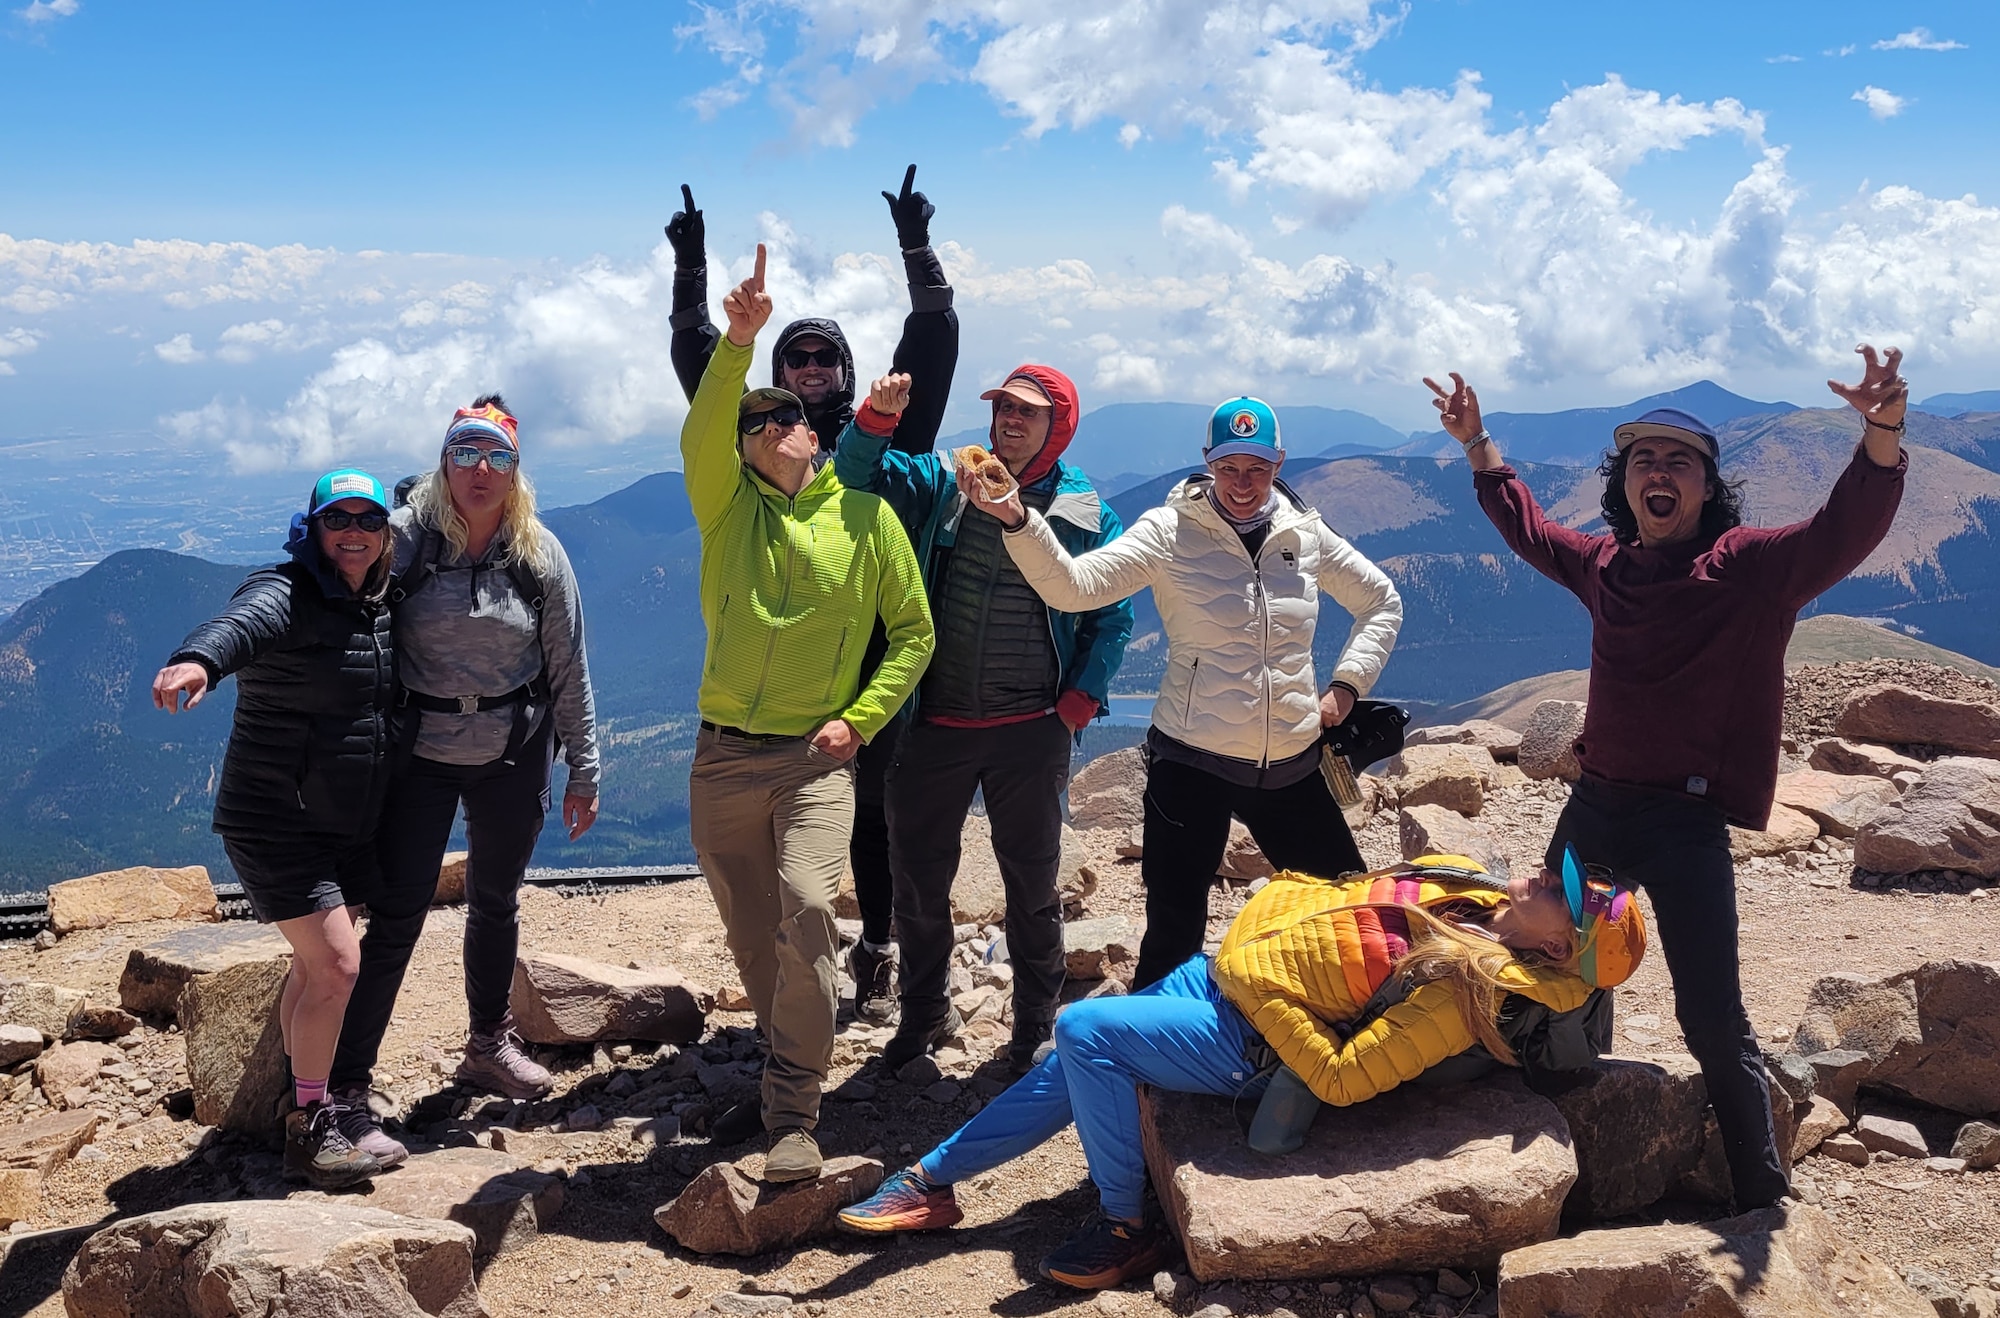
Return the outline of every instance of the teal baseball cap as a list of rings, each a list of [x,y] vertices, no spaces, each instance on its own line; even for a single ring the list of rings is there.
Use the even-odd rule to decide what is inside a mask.
[[[385,489],[378,480],[370,474],[359,469],[347,468],[334,470],[321,476],[314,484],[309,502],[308,516],[317,516],[328,507],[345,499],[362,499],[372,502],[386,514],[391,508]]]
[[[1270,405],[1256,398],[1242,396],[1217,406],[1210,419],[1207,444],[1204,449],[1204,462],[1210,462],[1226,456],[1241,455],[1259,458],[1275,463],[1282,461],[1284,453],[1278,420]]]

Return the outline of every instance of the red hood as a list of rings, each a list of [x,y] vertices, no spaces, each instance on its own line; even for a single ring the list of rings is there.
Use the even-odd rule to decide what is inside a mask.
[[[1012,369],[1005,378],[1024,376],[1034,380],[1051,399],[1053,408],[1050,433],[1042,448],[1018,477],[1020,486],[1030,486],[1048,474],[1074,438],[1079,421],[1079,406],[1076,386],[1064,372],[1043,365],[1025,364]],[[989,445],[993,437],[989,424]]]

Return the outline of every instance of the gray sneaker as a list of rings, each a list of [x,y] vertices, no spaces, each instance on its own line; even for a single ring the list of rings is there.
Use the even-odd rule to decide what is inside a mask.
[[[806,1180],[818,1176],[822,1168],[822,1155],[811,1133],[801,1128],[773,1131],[771,1144],[765,1160],[763,1178],[767,1183],[780,1184]]]
[[[518,1035],[509,1027],[494,1033],[471,1032],[464,1059],[456,1071],[456,1080],[469,1086],[486,1089],[516,1100],[534,1100],[545,1096],[553,1089],[554,1079],[551,1073],[528,1057]]]
[[[305,1183],[318,1190],[342,1189],[366,1181],[382,1170],[375,1157],[355,1147],[338,1127],[334,1106],[317,1101],[304,1109],[294,1109],[285,1119],[283,1174],[287,1180]]]
[[[372,1110],[368,1086],[350,1086],[331,1091],[336,1113],[335,1119],[343,1134],[357,1148],[373,1156],[384,1170],[401,1165],[408,1157],[407,1147],[387,1134],[378,1115]]]

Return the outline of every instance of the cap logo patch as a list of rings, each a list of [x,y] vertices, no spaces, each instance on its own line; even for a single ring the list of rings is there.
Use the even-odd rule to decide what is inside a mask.
[[[1246,409],[1235,412],[1230,419],[1231,432],[1239,438],[1251,438],[1259,432],[1260,421],[1254,412]]]
[[[356,474],[344,474],[333,477],[329,484],[329,492],[335,496],[355,494],[372,497],[374,492],[374,483],[367,477]]]

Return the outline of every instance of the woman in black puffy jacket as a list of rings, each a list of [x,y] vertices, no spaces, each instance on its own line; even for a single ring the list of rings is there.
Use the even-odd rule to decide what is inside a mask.
[[[305,513],[295,516],[287,546],[289,561],[251,573],[219,616],[195,629],[154,679],[155,706],[174,712],[194,706],[231,672],[239,679],[237,704],[212,823],[260,922],[275,923],[294,950],[280,1009],[280,1024],[293,1075],[296,1109],[286,1117],[285,1174],[320,1189],[351,1185],[384,1169],[379,1159],[348,1142],[326,1084],[344,1013],[360,962],[354,912],[378,878],[374,833],[390,768],[395,667],[387,596],[392,563],[387,501],[381,484],[365,472],[345,468],[319,478]]]

